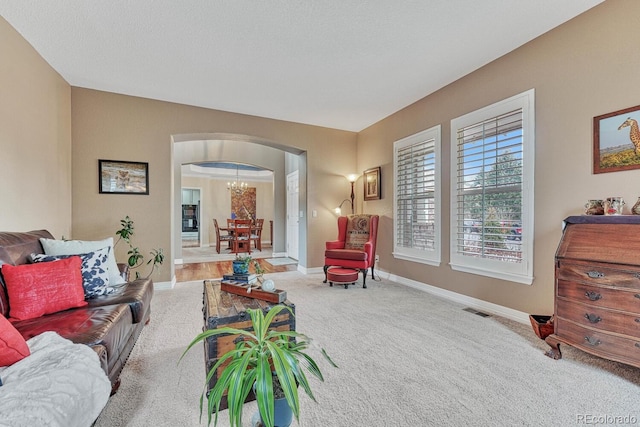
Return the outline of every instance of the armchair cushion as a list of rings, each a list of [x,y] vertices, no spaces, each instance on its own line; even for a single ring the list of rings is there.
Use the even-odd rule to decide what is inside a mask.
[[[325,251],[325,257],[328,258],[348,260],[365,261],[367,260],[367,253],[361,250],[340,249],[332,250],[329,249]]]
[[[364,250],[364,244],[369,241],[370,235],[370,227],[371,215],[367,214],[361,214],[357,215],[348,215],[347,230],[346,232],[345,249],[353,249]]]

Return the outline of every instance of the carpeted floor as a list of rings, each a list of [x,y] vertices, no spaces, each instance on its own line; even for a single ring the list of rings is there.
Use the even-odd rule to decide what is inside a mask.
[[[629,417],[639,423],[640,369],[599,359],[564,345],[563,360],[554,361],[543,354],[548,346],[533,334],[530,326],[494,317],[486,318],[464,311],[464,307],[420,291],[384,280],[368,282],[368,289],[333,287],[323,284],[321,274],[302,275],[299,271],[269,275],[296,305],[297,330],[310,336],[331,355],[340,368],[333,369],[314,351],[325,376],[325,382],[311,381],[317,404],[305,396],[301,398],[301,426],[313,427],[430,426],[560,426],[583,424],[612,417]],[[96,423],[96,427],[137,426],[206,426],[206,415],[201,425],[199,418],[199,399],[205,376],[202,348],[193,348],[179,365],[178,360],[187,344],[202,328],[202,281],[177,284],[175,289],[156,292],[152,304],[152,319],[141,335],[121,376],[122,384],[117,394],[112,397]],[[244,425],[248,427],[256,406],[254,401],[246,405]],[[227,411],[221,412],[218,426],[228,425]]]

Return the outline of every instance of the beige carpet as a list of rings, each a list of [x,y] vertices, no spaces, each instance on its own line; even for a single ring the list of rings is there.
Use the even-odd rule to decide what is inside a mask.
[[[555,361],[543,355],[547,345],[533,334],[530,326],[492,317],[486,318],[464,311],[463,307],[411,288],[385,281],[368,281],[368,289],[335,287],[322,284],[322,275],[290,272],[269,275],[296,305],[297,330],[308,334],[331,355],[340,368],[332,368],[319,357],[326,382],[311,384],[319,404],[302,397],[300,425],[310,427],[397,426],[567,426],[607,419],[602,417],[634,417],[639,424],[640,369],[596,358],[564,345],[563,360]],[[178,284],[174,290],[158,291],[153,298],[151,323],[143,332],[122,374],[122,387],[110,400],[96,423],[96,427],[135,426],[199,426],[199,420],[199,397],[205,377],[202,348],[194,348],[178,366],[177,361],[186,345],[202,328],[202,281]],[[244,425],[249,426],[256,403],[246,404]],[[227,411],[222,411],[219,426],[228,426]]]

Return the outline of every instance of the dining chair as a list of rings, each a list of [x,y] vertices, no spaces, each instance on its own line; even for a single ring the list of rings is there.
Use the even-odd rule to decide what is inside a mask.
[[[230,233],[234,236],[231,241],[232,243],[232,253],[246,252],[251,253],[251,220],[245,220],[235,219],[232,229],[234,233]]]
[[[219,255],[221,248],[221,243],[222,241],[231,242],[233,236],[227,232],[227,234],[221,234],[221,232],[217,221],[215,218],[213,219],[216,235],[216,250]]]
[[[255,250],[256,249],[260,251],[262,250],[261,244],[262,228],[263,230],[264,219],[256,219],[255,222],[254,226],[252,228],[251,236],[251,240],[254,241],[255,246]]]

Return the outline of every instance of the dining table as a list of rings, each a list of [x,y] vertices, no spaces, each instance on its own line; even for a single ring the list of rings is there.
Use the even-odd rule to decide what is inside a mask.
[[[233,226],[229,226],[229,224],[231,220],[230,220],[228,221],[227,222],[227,227],[219,227],[220,232],[225,231],[230,235],[233,235],[236,228],[249,228],[249,227],[241,225],[237,227]],[[252,224],[251,229],[251,235],[258,235],[258,230],[259,232],[260,228]],[[231,249],[232,247],[231,245],[232,241],[229,241],[229,245],[227,249]],[[251,239],[249,239],[248,243],[250,244],[251,243]]]

